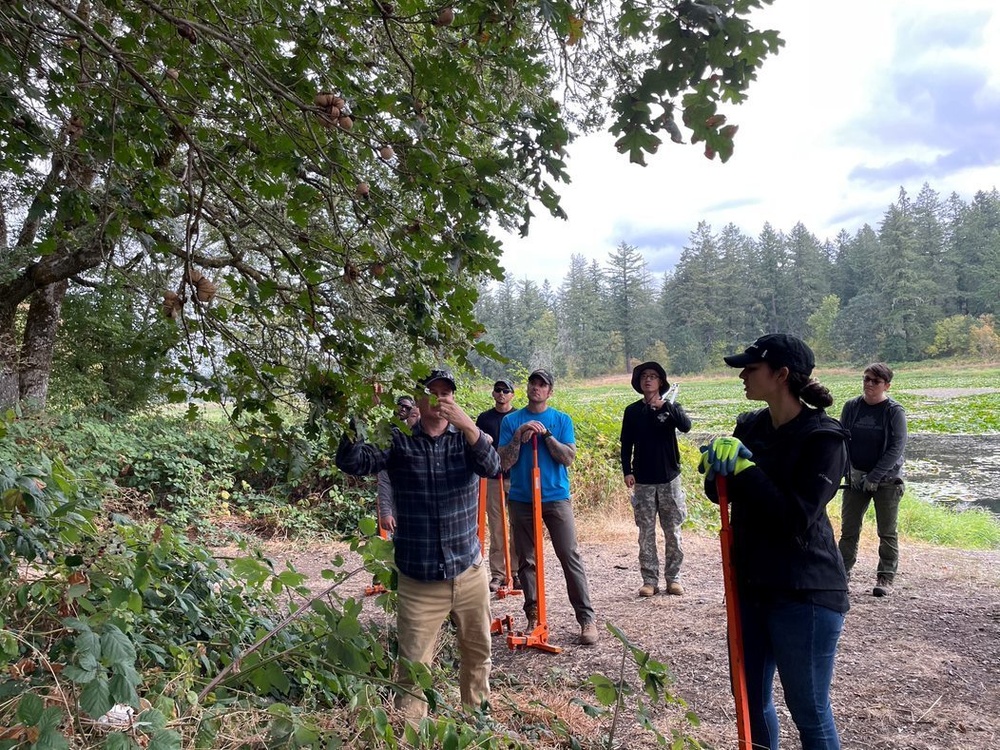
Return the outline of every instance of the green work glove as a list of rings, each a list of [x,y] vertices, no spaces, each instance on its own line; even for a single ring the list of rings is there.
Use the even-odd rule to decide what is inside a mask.
[[[714,479],[715,473],[712,467],[712,462],[714,458],[714,453],[711,449],[711,445],[703,445],[698,448],[702,453],[698,468],[699,473],[706,474],[706,478],[710,481]]]
[[[709,458],[714,474],[721,476],[737,475],[744,470],[756,464],[748,460],[752,457],[752,453],[739,439],[732,437],[721,437],[713,440],[706,454]]]

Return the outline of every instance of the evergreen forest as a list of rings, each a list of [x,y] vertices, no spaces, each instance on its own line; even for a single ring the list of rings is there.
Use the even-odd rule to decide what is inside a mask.
[[[551,366],[557,376],[590,377],[629,370],[636,360],[656,359],[674,373],[692,373],[718,365],[723,354],[740,350],[764,332],[788,331],[809,341],[819,362],[860,364],[880,359],[896,363],[944,356],[990,361],[1000,354],[995,318],[1000,291],[1000,192],[980,190],[969,202],[954,194],[944,199],[926,183],[914,199],[903,187],[876,227],[866,224],[853,234],[842,229],[833,240],[821,241],[800,222],[786,234],[767,223],[755,238],[730,223],[718,231],[703,221],[696,226],[674,269],[657,280],[637,248],[621,242],[603,263],[575,255],[557,288],[518,277],[514,268],[504,283],[482,293],[476,312],[489,333],[485,338],[508,363],[477,360],[484,373],[494,377],[515,367]]]

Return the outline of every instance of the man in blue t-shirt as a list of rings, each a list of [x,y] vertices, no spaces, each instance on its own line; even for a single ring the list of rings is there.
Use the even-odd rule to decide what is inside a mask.
[[[579,643],[592,646],[598,639],[598,632],[589,593],[589,585],[578,548],[571,502],[568,468],[575,458],[575,438],[573,422],[568,415],[548,406],[547,402],[553,392],[554,378],[548,370],[540,369],[530,373],[527,388],[528,406],[507,415],[501,424],[499,452],[503,468],[510,471],[511,481],[509,505],[514,535],[514,548],[519,562],[518,571],[524,595],[524,606],[529,631],[534,629],[538,619],[532,483],[533,465],[532,439],[537,437],[542,517],[565,576],[568,595],[581,628]]]

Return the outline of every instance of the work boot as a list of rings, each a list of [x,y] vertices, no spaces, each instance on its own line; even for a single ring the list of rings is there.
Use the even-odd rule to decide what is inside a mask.
[[[643,584],[638,591],[638,597],[651,597],[658,593],[659,589],[655,584]]]
[[[519,577],[516,572],[512,577],[512,589],[515,590],[522,590],[522,589]]]
[[[877,582],[872,591],[872,595],[876,597],[884,597],[890,595],[893,583],[892,579],[887,576],[881,575],[877,577]]]
[[[538,611],[536,607],[530,607],[525,612],[527,623],[526,629],[529,633],[537,627],[538,623]]]
[[[489,586],[489,590],[495,593],[501,586],[504,582],[503,580],[497,577],[491,579]]]
[[[587,622],[581,626],[581,633],[578,641],[580,645],[593,645],[597,643],[599,638],[598,628],[594,622]]]
[[[667,593],[671,595],[683,595],[684,590],[681,584],[677,581],[669,581],[667,584]]]

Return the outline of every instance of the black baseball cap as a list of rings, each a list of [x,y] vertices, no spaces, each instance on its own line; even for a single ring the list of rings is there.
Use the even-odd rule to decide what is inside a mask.
[[[400,395],[396,400],[396,406],[405,406],[412,409],[415,405],[415,402],[412,396],[406,395]]]
[[[791,334],[777,333],[761,336],[741,354],[726,356],[724,360],[728,366],[741,368],[751,364],[764,362],[775,368],[786,367],[793,371],[809,376],[815,365],[815,357],[809,346],[799,338]]]
[[[502,388],[513,392],[515,390],[513,382],[511,380],[504,378],[497,380],[494,384],[493,389],[496,390]]]
[[[535,369],[529,376],[528,380],[535,378],[542,379],[549,387],[554,386],[554,378],[548,370],[544,369]]]
[[[449,383],[453,391],[457,390],[456,382],[451,372],[446,369],[435,369],[422,381],[422,385],[426,388],[432,383],[439,380],[443,380]]]

